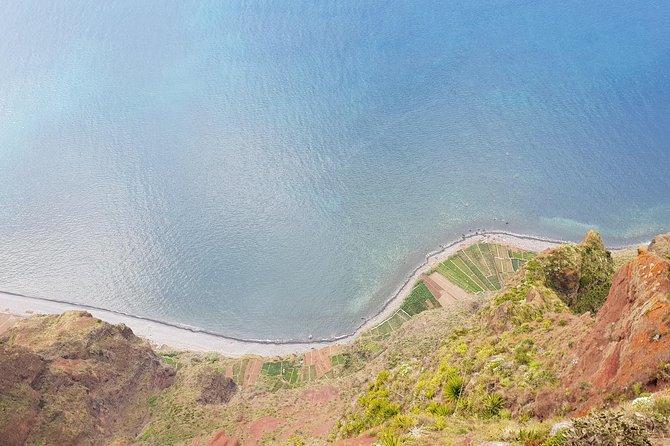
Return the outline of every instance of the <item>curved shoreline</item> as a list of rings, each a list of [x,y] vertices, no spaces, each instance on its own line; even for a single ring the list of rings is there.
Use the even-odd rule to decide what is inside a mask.
[[[297,339],[279,340],[247,339],[230,336],[207,329],[135,315],[90,305],[73,303],[61,300],[23,295],[18,293],[0,291],[0,310],[23,316],[27,313],[58,313],[70,310],[87,310],[96,317],[112,323],[123,323],[130,327],[138,336],[144,337],[156,344],[169,346],[181,349],[204,351],[216,351],[227,355],[238,356],[249,354],[269,356],[299,353],[334,344],[352,343],[361,333],[378,324],[391,315],[407,296],[416,280],[435,263],[439,263],[459,250],[478,242],[487,242],[498,243],[535,251],[540,251],[550,247],[571,242],[523,234],[501,231],[478,231],[463,236],[426,254],[424,261],[414,268],[396,290],[383,304],[376,314],[365,319],[353,332],[330,338],[303,340]],[[610,249],[615,250],[639,245],[634,244]]]

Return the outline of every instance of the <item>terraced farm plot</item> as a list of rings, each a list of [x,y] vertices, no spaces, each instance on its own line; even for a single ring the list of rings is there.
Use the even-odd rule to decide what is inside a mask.
[[[399,328],[402,324],[410,319],[411,315],[401,308],[390,317],[386,319],[376,326],[362,334],[362,338],[379,339],[387,338],[391,333]]]
[[[334,366],[344,362],[344,358],[341,354],[341,347],[337,345],[332,345],[327,347],[309,352],[305,354],[304,364],[302,374],[304,381],[311,381],[325,377],[330,377],[329,372],[330,373]]]
[[[470,293],[477,293],[500,290],[511,276],[526,262],[534,257],[536,253],[510,248],[500,244],[478,243],[459,251],[445,261],[436,266],[435,270],[464,290]]]
[[[389,317],[374,327],[363,334],[361,337],[375,339],[383,339],[389,337],[392,332],[396,330],[413,316],[427,310],[441,307],[441,305],[431,290],[427,286],[421,278],[416,283],[409,296],[405,299],[400,308]]]
[[[401,308],[407,315],[412,316],[431,308],[439,307],[440,305],[426,285],[423,280],[418,280],[411,293],[405,300],[401,306]]]
[[[345,359],[344,355],[340,354],[338,354],[333,356],[330,358],[333,366],[340,365],[344,365],[345,363]]]
[[[260,375],[263,375],[266,382],[270,382],[274,388],[279,388],[292,387],[299,383],[302,377],[303,358],[298,358],[293,360],[286,360],[270,362],[265,362],[260,369]]]
[[[232,378],[235,383],[239,385],[243,385],[244,381],[245,372],[249,361],[248,359],[244,359],[232,365]]]
[[[436,270],[446,277],[448,279],[469,293],[477,293],[485,290],[481,287],[473,280],[469,276],[461,267],[455,264],[450,258],[436,267]]]
[[[243,376],[243,385],[247,386],[256,384],[257,381],[261,373],[263,364],[263,360],[258,358],[254,358],[249,360],[245,369]]]

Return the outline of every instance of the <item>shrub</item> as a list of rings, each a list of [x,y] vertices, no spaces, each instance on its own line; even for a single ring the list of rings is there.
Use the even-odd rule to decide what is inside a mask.
[[[544,444],[548,437],[548,432],[544,431],[539,431],[532,429],[527,430],[521,429],[518,436],[518,441],[525,446],[540,446]]]
[[[460,376],[452,376],[447,382],[444,387],[443,394],[445,399],[451,402],[457,402],[461,398],[464,388],[464,379]]]
[[[379,373],[374,383],[370,384],[367,392],[359,397],[358,404],[363,410],[363,414],[354,414],[350,416],[343,425],[341,430],[346,435],[357,434],[372,427],[380,425],[400,412],[400,406],[390,401],[388,397],[390,392],[385,386],[390,377],[390,373],[386,371]]]
[[[531,363],[532,358],[530,354],[530,350],[527,345],[523,345],[518,347],[514,351],[514,357],[515,361],[522,365],[527,365]]]
[[[402,415],[396,415],[391,421],[389,425],[389,429],[400,431],[406,431],[410,428],[415,425],[415,420],[410,416],[400,414]]]
[[[304,446],[305,444],[304,439],[303,441],[300,437],[294,436],[289,438],[288,439],[287,441],[293,446]]]
[[[632,419],[620,412],[605,411],[603,412],[595,413],[583,418],[575,420],[573,426],[563,431],[564,440],[562,445],[567,446],[588,446],[592,445],[611,446],[623,445],[632,446],[652,446],[646,431],[641,425],[639,420]]]
[[[394,435],[390,433],[383,433],[380,437],[378,444],[381,446],[400,446],[404,444],[402,437]]]
[[[496,393],[492,393],[487,395],[484,399],[484,404],[483,415],[488,418],[494,417],[499,415],[501,411],[504,407],[504,400],[502,396]]]
[[[652,409],[655,413],[661,416],[666,417],[670,417],[670,399],[666,397],[658,397],[653,400]]]

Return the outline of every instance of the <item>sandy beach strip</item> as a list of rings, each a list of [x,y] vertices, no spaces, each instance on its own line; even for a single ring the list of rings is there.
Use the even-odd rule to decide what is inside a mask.
[[[267,340],[247,340],[237,339],[193,327],[140,317],[90,306],[4,292],[0,292],[0,312],[24,317],[33,314],[58,314],[65,311],[78,310],[88,311],[95,317],[114,324],[123,323],[132,329],[136,335],[146,338],[156,346],[168,346],[175,349],[184,350],[217,352],[229,356],[257,355],[267,357],[303,353],[336,344],[347,344],[352,342],[363,332],[377,325],[392,315],[409,294],[416,280],[434,265],[443,261],[458,251],[476,243],[482,242],[503,244],[531,251],[539,251],[568,242],[505,232],[490,231],[469,235],[446,245],[441,245],[439,250],[429,253],[422,264],[418,265],[395,292],[385,303],[377,315],[366,320],[355,332],[332,339],[295,342],[287,342]]]
[[[136,335],[147,339],[155,346],[166,346],[179,350],[187,350],[203,352],[218,352],[228,356],[256,355],[269,357],[277,355],[286,355],[296,353],[301,353],[328,346],[332,342],[278,343],[255,341],[245,341],[233,339],[220,335],[205,332],[197,328],[183,327],[160,321],[152,320],[88,306],[54,301],[8,293],[0,291],[0,312],[26,317],[35,314],[59,314],[66,311],[80,310],[89,312],[95,317],[113,324],[122,323],[131,328]]]

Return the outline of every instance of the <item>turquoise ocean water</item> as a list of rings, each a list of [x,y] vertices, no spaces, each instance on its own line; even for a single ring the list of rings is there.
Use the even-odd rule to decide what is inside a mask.
[[[472,229],[500,229],[577,241],[588,227],[598,228],[610,244],[635,242],[670,229],[670,1],[288,1],[47,1],[5,0],[0,7],[0,289],[94,305],[247,338],[298,339],[337,336],[351,331],[376,311],[426,253]]]

